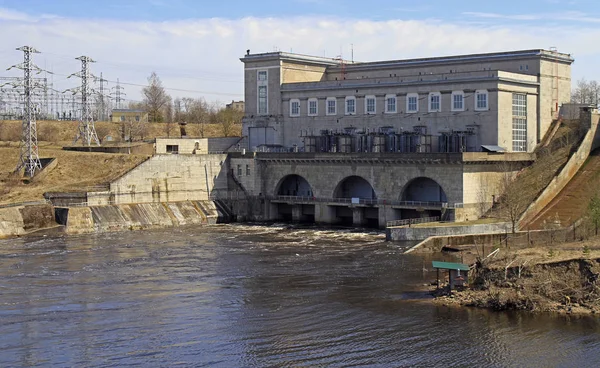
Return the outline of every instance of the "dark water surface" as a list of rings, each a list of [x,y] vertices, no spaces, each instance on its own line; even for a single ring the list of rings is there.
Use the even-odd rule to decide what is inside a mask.
[[[402,255],[402,246],[384,242],[383,235],[280,227],[222,226],[51,238],[32,238],[0,241],[0,367],[61,366],[165,366],[256,367],[373,366],[390,367],[413,366],[434,367],[463,366],[494,367],[600,367],[600,323],[595,318],[573,318],[500,313],[471,309],[451,309],[430,305],[415,289],[435,276],[425,271],[430,263],[420,257]]]

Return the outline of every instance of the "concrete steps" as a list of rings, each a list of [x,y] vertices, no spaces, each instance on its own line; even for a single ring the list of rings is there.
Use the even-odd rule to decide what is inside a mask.
[[[600,177],[600,150],[595,150],[589,157],[584,165],[570,182],[525,228],[530,229],[543,229],[551,225],[568,226],[585,215],[589,201],[596,191],[598,187],[597,181]]]

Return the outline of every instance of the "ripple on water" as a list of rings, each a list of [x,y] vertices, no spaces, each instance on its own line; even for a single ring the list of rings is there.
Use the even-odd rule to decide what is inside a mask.
[[[416,286],[435,279],[418,256],[403,256],[406,245],[386,242],[382,232],[275,224],[271,226],[230,225],[67,237],[0,240],[0,366],[123,366],[136,364],[144,366],[209,366],[213,367],[284,366],[597,366],[600,355],[599,321],[592,319],[568,319],[437,307],[419,300],[423,295]]]

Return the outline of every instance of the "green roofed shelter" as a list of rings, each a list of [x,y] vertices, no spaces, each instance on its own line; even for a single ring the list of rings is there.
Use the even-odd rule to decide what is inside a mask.
[[[463,287],[468,280],[468,272],[470,269],[469,265],[459,263],[436,261],[432,261],[432,266],[437,272],[437,287],[439,288],[440,283],[439,278],[439,270],[448,270],[448,283],[450,290],[457,286]],[[463,271],[463,274],[460,272]]]
[[[436,261],[432,261],[432,267],[438,269],[458,270],[465,271],[469,271],[469,266],[465,264],[459,263],[446,262]]]

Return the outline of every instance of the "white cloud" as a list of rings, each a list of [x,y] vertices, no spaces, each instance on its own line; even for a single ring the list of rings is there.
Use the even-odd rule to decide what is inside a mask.
[[[52,68],[59,74],[53,77],[58,90],[71,87],[78,81],[62,77],[78,70],[80,66],[74,58],[81,55],[89,56],[98,61],[92,67],[95,74],[102,72],[105,78],[143,85],[151,71],[156,70],[166,87],[177,89],[203,91],[208,100],[219,100],[223,102],[243,97],[243,66],[239,59],[248,48],[254,53],[271,51],[275,48],[286,51],[332,57],[342,54],[346,58],[350,58],[350,44],[354,44],[354,60],[367,61],[521,49],[557,47],[561,51],[574,54],[577,60],[573,70],[573,78],[600,79],[595,63],[599,59],[600,51],[590,46],[600,38],[600,28],[591,23],[586,27],[580,24],[557,27],[543,27],[539,25],[511,25],[441,21],[433,19],[425,20],[396,20],[380,21],[338,18],[321,16],[309,17],[222,19],[218,18],[155,22],[149,22],[41,17],[0,9],[0,34],[11,36],[0,39],[0,59],[6,67],[19,62],[22,56],[14,48],[27,44],[35,47],[43,53],[35,56],[36,64]],[[127,98],[140,99],[140,87],[126,86]],[[171,91],[174,96],[192,95],[186,92]]]
[[[600,19],[590,16],[586,13],[578,11],[565,11],[558,13],[542,13],[520,14],[504,14],[498,13],[476,12],[462,12],[463,15],[481,18],[503,20],[530,21],[541,21],[545,22],[554,21],[569,21],[583,23],[600,23]]]

